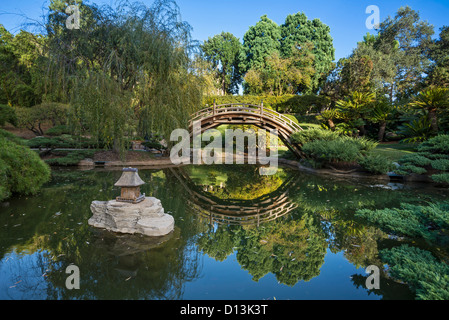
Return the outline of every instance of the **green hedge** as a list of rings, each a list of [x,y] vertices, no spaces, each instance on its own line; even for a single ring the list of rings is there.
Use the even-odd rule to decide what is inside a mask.
[[[205,105],[212,106],[214,102],[218,105],[223,104],[239,103],[246,104],[252,104],[259,105],[263,101],[264,107],[272,109],[282,113],[299,113],[297,114],[315,113],[319,112],[321,108],[327,105],[328,101],[326,97],[314,95],[305,95],[301,96],[297,95],[269,96],[241,95],[227,95],[225,96],[209,96],[204,98],[203,103]]]

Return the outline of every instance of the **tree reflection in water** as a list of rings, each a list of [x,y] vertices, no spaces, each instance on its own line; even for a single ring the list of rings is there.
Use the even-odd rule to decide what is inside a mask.
[[[36,197],[14,197],[0,209],[0,299],[182,299],[187,284],[195,281],[203,276],[204,253],[219,262],[234,254],[239,265],[251,275],[253,282],[257,282],[267,274],[273,274],[279,283],[295,288],[298,283],[319,277],[327,254],[343,252],[345,259],[355,266],[364,268],[369,265],[381,265],[378,255],[379,248],[397,245],[398,240],[389,239],[387,235],[363,221],[354,218],[353,213],[360,208],[379,208],[397,206],[400,202],[417,203],[438,198],[437,192],[411,189],[395,190],[374,187],[368,183],[342,181],[310,175],[281,167],[275,176],[260,176],[256,166],[192,166],[173,169],[139,170],[139,176],[148,183],[142,187],[142,192],[160,199],[165,210],[175,217],[175,232],[165,238],[149,238],[144,236],[115,234],[90,227],[87,222],[91,215],[89,207],[92,200],[112,200],[120,191],[112,185],[121,176],[121,171],[90,170],[54,170],[52,179]],[[81,290],[65,289],[66,267],[72,263],[80,267]],[[407,297],[405,286],[391,283],[375,293],[385,298]],[[340,283],[351,281],[356,288],[362,288],[364,275],[354,275],[352,279],[339,279]],[[381,284],[391,281],[386,274],[382,274]]]

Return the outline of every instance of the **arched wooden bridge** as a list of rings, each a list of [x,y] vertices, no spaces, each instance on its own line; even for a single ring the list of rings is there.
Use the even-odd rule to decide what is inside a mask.
[[[189,124],[189,132],[193,135],[193,123],[199,120],[201,127],[201,134],[205,131],[219,126],[225,124],[248,125],[253,125],[266,130],[276,129],[281,140],[297,157],[302,158],[301,147],[292,141],[291,136],[295,132],[304,130],[298,124],[291,119],[273,110],[269,109],[263,107],[263,102],[259,105],[249,104],[226,104],[216,105],[215,102],[213,106],[200,110],[192,115]]]
[[[168,168],[170,174],[173,175],[189,194],[188,203],[195,208],[199,215],[209,220],[211,224],[215,223],[219,224],[234,225],[254,225],[258,226],[263,223],[275,220],[291,212],[299,206],[296,203],[292,202],[289,196],[289,192],[295,192],[299,188],[298,181],[298,177],[290,177],[276,190],[270,193],[255,199],[249,200],[227,199],[220,199],[203,190],[192,181],[182,167]]]

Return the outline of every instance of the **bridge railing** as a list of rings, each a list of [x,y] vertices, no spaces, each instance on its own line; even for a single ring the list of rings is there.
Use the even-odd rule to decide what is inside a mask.
[[[273,110],[269,109],[263,107],[263,104],[259,105],[249,104],[240,104],[236,103],[234,104],[230,104],[214,105],[210,107],[202,109],[193,114],[190,121],[192,123],[197,120],[216,115],[220,115],[228,113],[245,113],[256,116],[260,116],[271,119],[280,123],[288,126],[294,131],[302,131],[303,129],[296,122],[289,118]]]

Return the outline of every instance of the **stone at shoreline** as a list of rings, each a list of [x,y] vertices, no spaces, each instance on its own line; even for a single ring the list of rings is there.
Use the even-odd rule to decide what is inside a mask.
[[[133,234],[137,233],[149,236],[163,236],[168,234],[174,230],[174,220],[172,216],[164,213],[160,200],[152,197],[146,197],[144,201],[136,203],[119,202],[115,200],[105,201],[93,201],[90,206],[93,216],[88,220],[89,225],[115,232]]]
[[[88,158],[81,160],[78,162],[78,166],[83,167],[95,167],[95,162],[91,159]]]

